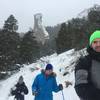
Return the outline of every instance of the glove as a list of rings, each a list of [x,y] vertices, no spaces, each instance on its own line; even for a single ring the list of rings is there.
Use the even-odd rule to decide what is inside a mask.
[[[37,91],[33,91],[32,94],[33,95],[35,96],[39,93]]]
[[[68,81],[65,81],[65,84],[66,88],[70,85],[72,85],[72,82]]]
[[[10,89],[12,90],[16,90],[16,86],[15,86]]]
[[[59,89],[62,90],[63,90],[63,85],[61,84],[59,84]]]
[[[24,92],[21,92],[21,95],[24,95]]]

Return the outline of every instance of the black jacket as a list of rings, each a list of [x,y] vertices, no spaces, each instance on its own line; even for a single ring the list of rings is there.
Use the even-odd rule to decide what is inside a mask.
[[[97,84],[98,82],[100,82],[100,78],[99,77],[100,77],[100,74],[99,73],[100,73],[100,70],[97,70],[100,69],[100,53],[95,52],[92,48],[89,47],[87,50],[88,51],[88,55],[84,57],[79,59],[78,63],[77,64],[75,68],[75,90],[76,90],[77,95],[80,97],[80,99],[82,99],[82,100],[100,100],[100,88],[98,87],[98,85],[100,86],[100,84]],[[96,71],[97,71],[97,75],[96,75]],[[97,78],[98,80],[95,80]],[[98,69],[96,69],[96,68],[98,68]],[[96,70],[94,70],[94,69],[96,69]],[[93,68],[92,68],[93,65]],[[99,69],[98,66],[99,66]],[[95,62],[93,63],[93,62]],[[93,69],[93,68],[95,68]],[[95,71],[93,72],[93,71]],[[94,65],[93,64],[94,64]],[[97,66],[97,67],[96,67]],[[99,75],[98,74],[99,74]]]
[[[11,91],[11,94],[14,95],[17,100],[24,100],[24,95],[28,94],[28,89],[25,84],[24,82],[21,84],[18,83],[15,85],[16,89]]]

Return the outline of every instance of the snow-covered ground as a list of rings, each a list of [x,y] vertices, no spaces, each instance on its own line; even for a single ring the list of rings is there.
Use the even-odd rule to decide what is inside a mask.
[[[14,83],[15,85],[20,75],[22,75],[24,78],[24,80],[29,90],[29,91],[28,95],[25,96],[25,100],[33,100],[34,98],[34,96],[32,94],[31,87],[34,79],[37,74],[40,73],[42,68],[45,68],[46,63],[51,63],[54,67],[54,72],[56,72],[57,76],[57,80],[58,84],[61,83],[62,83],[64,87],[63,91],[61,91],[57,93],[53,93],[53,96],[54,100],[79,100],[79,99],[74,89],[74,85],[75,81],[74,76],[74,67],[75,63],[74,62],[78,59],[79,55],[78,54],[73,51],[75,50],[72,50],[65,52],[59,55],[56,54],[56,53],[50,56],[47,56],[42,58],[35,63],[28,65],[23,68],[21,68],[19,72],[13,75],[9,78],[5,80],[0,82],[0,100],[14,100],[14,97],[12,96],[8,96],[10,91],[10,88],[14,86]],[[66,89],[65,85],[65,81],[69,81],[72,82],[72,85],[69,85]]]

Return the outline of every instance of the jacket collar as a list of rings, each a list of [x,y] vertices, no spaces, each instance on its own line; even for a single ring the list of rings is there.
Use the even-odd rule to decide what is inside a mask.
[[[50,76],[53,77],[51,76],[56,77],[56,73],[54,72],[52,72],[52,74],[48,76]],[[45,70],[43,69],[42,68],[41,73],[45,75]]]
[[[88,51],[89,55],[93,60],[100,61],[100,53],[95,51],[96,50],[93,50],[90,46],[87,48],[87,53]]]

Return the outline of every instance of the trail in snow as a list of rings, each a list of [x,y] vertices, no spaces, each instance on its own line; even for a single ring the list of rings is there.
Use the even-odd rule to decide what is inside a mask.
[[[58,84],[61,83],[63,83],[64,88],[63,90],[63,94],[62,96],[62,91],[60,91],[57,93],[53,93],[53,96],[54,100],[63,100],[63,95],[65,99],[66,100],[79,100],[78,96],[77,96],[75,91],[74,88],[75,79],[74,78],[74,71],[72,71],[72,67],[71,65],[72,61],[76,59],[76,55],[74,55],[72,56],[73,51],[69,51],[71,52],[66,52],[60,55],[55,54],[53,55],[42,58],[43,61],[41,63],[41,60],[37,61],[37,62],[24,67],[25,68],[21,68],[19,72],[13,75],[9,78],[7,80],[3,81],[0,82],[0,100],[13,100],[13,96],[10,96],[8,97],[10,90],[10,88],[14,86],[14,83],[15,85],[20,75],[23,75],[24,79],[25,82],[29,90],[29,91],[28,95],[25,96],[25,100],[32,100],[34,99],[34,95],[33,97],[32,94],[31,87],[34,79],[37,74],[41,72],[41,68],[45,68],[43,67],[47,64],[44,62],[48,62],[52,64],[53,64],[54,68],[54,72],[56,72],[57,76],[57,80]],[[65,85],[64,82],[67,81],[71,81],[72,83],[72,85],[71,85],[66,88],[65,89]],[[70,73],[64,76],[63,75],[64,71],[66,71],[66,70]],[[66,69],[66,65],[68,67],[69,65],[69,68]],[[32,71],[33,67],[36,70]],[[61,72],[60,70],[61,68]]]

